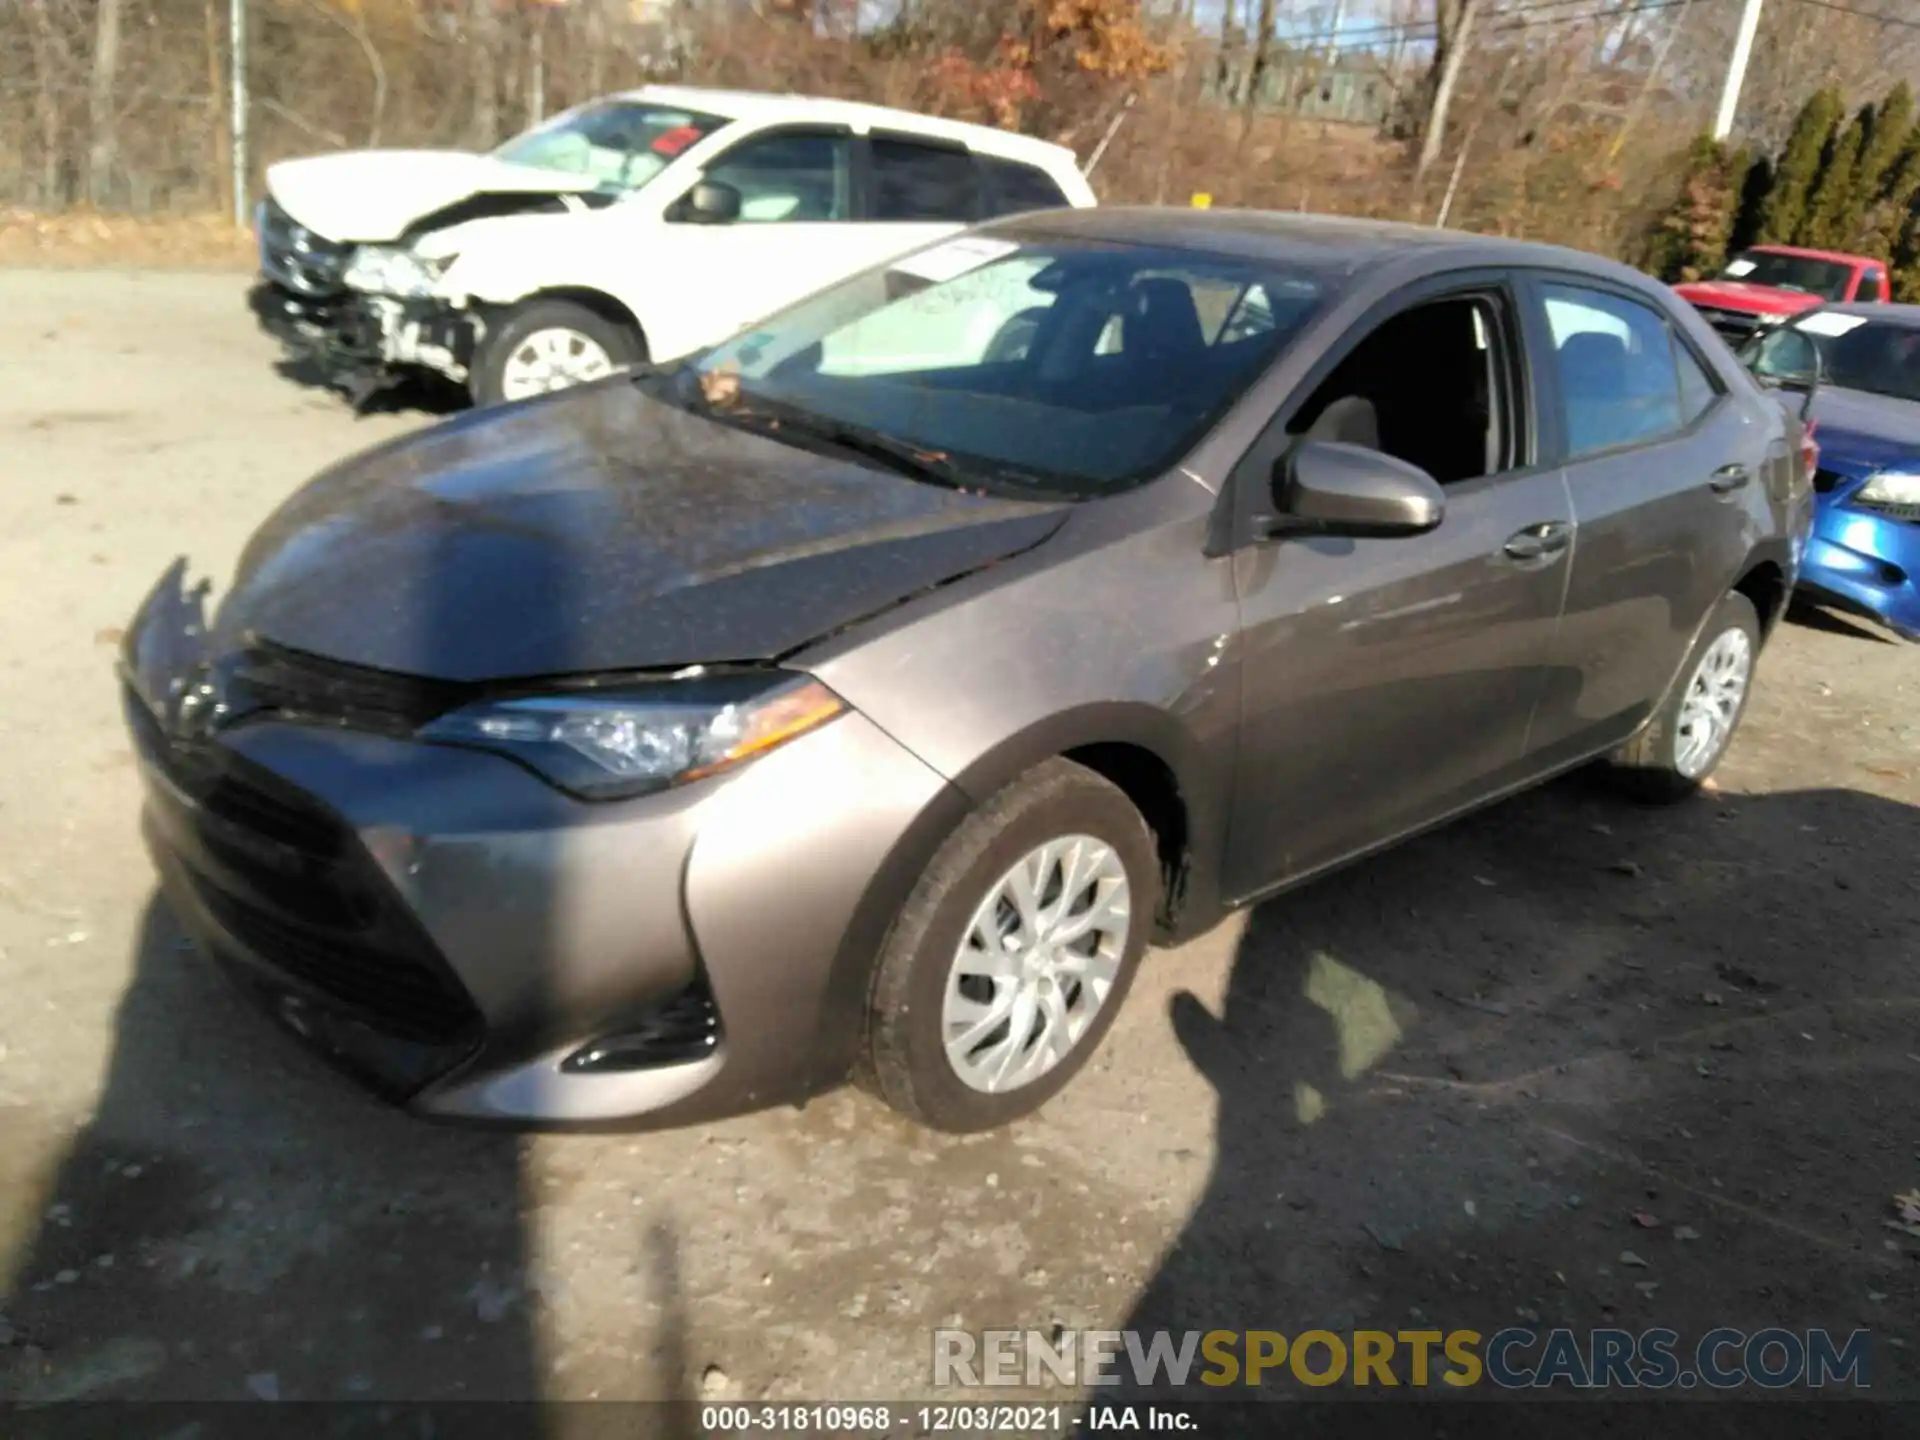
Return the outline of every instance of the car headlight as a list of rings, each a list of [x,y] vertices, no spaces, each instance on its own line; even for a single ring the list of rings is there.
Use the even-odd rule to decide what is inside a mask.
[[[343,274],[344,283],[350,288],[369,293],[402,297],[418,297],[431,293],[441,274],[453,256],[429,261],[404,248],[376,246],[360,246],[354,252]]]
[[[1768,328],[1780,325],[1792,317],[1784,314],[1759,313],[1754,316],[1756,328]]]
[[[1920,473],[1884,471],[1873,476],[1857,494],[1855,499],[1872,503],[1902,505],[1920,505]]]
[[[751,673],[703,676],[636,686],[494,699],[478,702],[438,717],[416,732],[420,740],[487,750],[520,761],[564,791],[589,800],[625,798],[696,780],[738,766],[821,726],[845,711],[846,705],[824,685],[804,675]]]

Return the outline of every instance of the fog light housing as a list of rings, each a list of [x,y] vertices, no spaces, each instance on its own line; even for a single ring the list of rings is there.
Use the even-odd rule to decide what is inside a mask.
[[[702,979],[654,1007],[634,1023],[581,1047],[561,1063],[562,1072],[577,1074],[612,1074],[696,1062],[717,1053],[721,1037],[720,1017],[709,988]]]

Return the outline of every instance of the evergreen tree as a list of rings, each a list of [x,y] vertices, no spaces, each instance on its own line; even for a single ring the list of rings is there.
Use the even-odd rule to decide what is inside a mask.
[[[1862,205],[1869,207],[1884,197],[1885,189],[1912,131],[1915,120],[1914,96],[1908,84],[1901,80],[1867,116],[1867,135],[1854,170],[1853,188]]]
[[[1837,88],[1828,87],[1813,95],[1800,110],[1775,168],[1772,188],[1762,209],[1757,239],[1767,243],[1789,243],[1799,233],[1806,217],[1808,198],[1820,174],[1821,164],[1845,106]]]
[[[1920,218],[1906,212],[1902,217],[1903,225],[1895,243],[1891,260],[1890,277],[1894,301],[1902,303],[1920,303]]]
[[[1896,249],[1904,242],[1910,215],[1920,195],[1920,123],[1911,128],[1880,184],[1878,196],[1867,213],[1860,242],[1860,252],[1892,263]]]
[[[1804,220],[1795,237],[1798,243],[1832,249],[1850,248],[1860,227],[1862,205],[1854,190],[1854,177],[1866,143],[1870,109],[1863,107],[1826,150],[1818,177],[1809,193]]]
[[[1762,155],[1754,158],[1742,177],[1727,249],[1731,255],[1759,243],[1765,205],[1774,184],[1775,172],[1772,158]]]
[[[1742,182],[1751,167],[1746,152],[1731,152],[1721,143],[1703,135],[1690,144],[1674,200],[1658,219],[1647,239],[1643,267],[1671,284],[1715,274],[1724,266]]]
[[[1920,189],[1920,123],[1916,123],[1914,98],[1905,81],[1888,93],[1876,111],[1873,130],[1856,171],[1856,188],[1867,196],[1856,245],[1862,252],[1889,263],[1904,234],[1910,210]]]

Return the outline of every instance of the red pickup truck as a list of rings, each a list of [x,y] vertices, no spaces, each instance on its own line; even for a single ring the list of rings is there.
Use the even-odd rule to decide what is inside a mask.
[[[1886,301],[1891,299],[1886,265],[1866,256],[1778,245],[1761,245],[1739,252],[1714,279],[1679,284],[1673,288],[1735,347],[1760,330],[1824,303]]]

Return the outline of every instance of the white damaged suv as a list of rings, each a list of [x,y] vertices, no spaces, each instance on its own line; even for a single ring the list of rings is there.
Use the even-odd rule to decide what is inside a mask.
[[[488,154],[370,149],[276,163],[256,217],[261,273],[249,301],[260,321],[309,372],[361,400],[412,372],[431,371],[466,387],[478,404],[517,399],[597,378],[634,362],[668,360],[716,342],[788,302],[981,220],[1018,211],[1096,204],[1092,191],[1067,148],[991,128],[832,99],[654,86],[593,101],[559,114]]]

